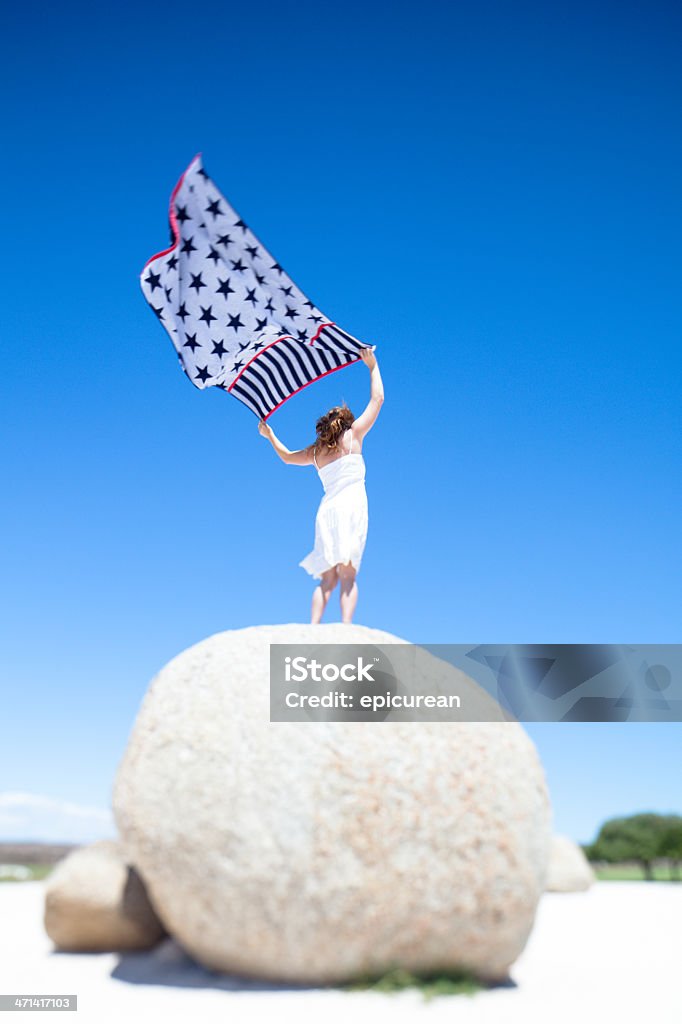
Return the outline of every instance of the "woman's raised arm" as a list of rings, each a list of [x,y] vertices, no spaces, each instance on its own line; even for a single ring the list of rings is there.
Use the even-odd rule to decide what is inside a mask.
[[[371,348],[365,348],[361,350],[361,357],[370,370],[370,399],[362,414],[353,421],[352,428],[353,436],[361,440],[375,423],[384,400],[384,394],[383,383],[376,358]]]
[[[266,437],[270,442],[275,451],[282,461],[289,465],[305,466],[312,463],[312,446],[299,450],[291,451],[277,438],[272,429],[265,421],[261,419],[258,424],[258,429],[261,436]]]

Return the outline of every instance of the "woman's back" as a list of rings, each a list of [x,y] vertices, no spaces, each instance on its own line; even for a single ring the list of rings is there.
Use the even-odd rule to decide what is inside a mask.
[[[351,455],[360,455],[362,450],[362,441],[353,436],[352,428],[348,428],[338,442],[338,452],[332,452],[316,453],[313,448],[313,460],[318,472],[327,466]]]

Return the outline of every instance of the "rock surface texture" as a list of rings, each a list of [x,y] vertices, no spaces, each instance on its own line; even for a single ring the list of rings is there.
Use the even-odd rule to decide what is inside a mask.
[[[217,634],[179,654],[153,679],[137,718],[114,785],[113,808],[128,861],[137,867],[166,928],[193,958],[213,970],[282,981],[333,983],[399,966],[414,972],[465,968],[484,979],[503,980],[527,941],[546,882],[551,814],[544,773],[534,746],[517,722],[269,722],[269,644],[406,643],[392,634],[351,624],[259,626]],[[478,687],[459,672],[462,690]],[[444,673],[459,671],[441,662]]]
[[[596,877],[592,868],[583,851],[573,840],[566,836],[555,834],[551,840],[547,890],[557,892],[572,892],[586,890],[592,885]]]
[[[114,840],[102,840],[89,846],[76,849],[57,865],[48,877],[45,892],[44,924],[46,932],[58,948],[67,951],[119,951],[151,948],[165,933],[148,899],[143,882],[135,870],[126,864],[119,843]]]

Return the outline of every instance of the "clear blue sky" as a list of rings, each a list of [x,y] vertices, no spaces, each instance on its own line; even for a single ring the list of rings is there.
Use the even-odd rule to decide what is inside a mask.
[[[377,347],[388,399],[366,446],[370,524],[356,620],[418,642],[678,642],[682,608],[680,238],[682,234],[680,12],[671,4],[359,4],[331,7],[305,2],[289,4],[15,5],[5,13],[2,48],[5,89],[3,192],[3,580],[0,663],[4,717],[0,786],[102,806],[149,677],[176,652],[214,632],[258,623],[307,621],[311,580],[296,564],[310,550],[320,486],[314,471],[284,467],[257,433],[255,417],[225,394],[192,389],[138,287],[138,273],[147,258],[167,245],[167,200],[178,176],[197,151],[222,191],[317,304],[354,335]],[[555,795],[557,826],[583,840],[611,813],[653,808],[681,810],[678,783],[682,726],[533,726]],[[367,370],[359,364],[309,388],[272,417],[271,424],[291,447],[310,441],[316,416],[343,397],[357,411],[367,399]]]

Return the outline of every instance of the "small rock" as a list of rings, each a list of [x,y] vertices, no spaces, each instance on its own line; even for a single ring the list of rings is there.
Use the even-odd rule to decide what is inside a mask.
[[[550,848],[550,859],[547,886],[547,891],[560,892],[573,892],[586,890],[592,885],[596,877],[590,864],[581,848],[567,836],[557,834],[552,837]]]
[[[136,870],[126,864],[119,843],[115,840],[101,840],[88,846],[78,848],[58,864],[46,881],[44,923],[45,931],[59,949],[71,951],[118,951],[151,948],[166,932],[152,907],[141,879]]]

